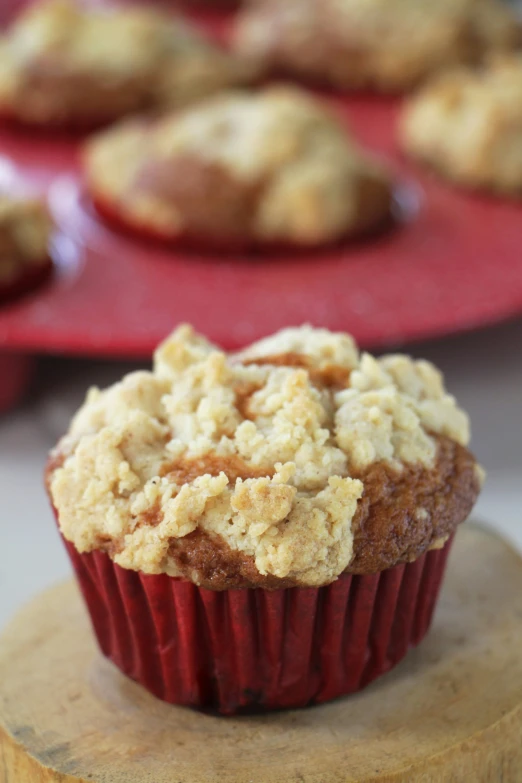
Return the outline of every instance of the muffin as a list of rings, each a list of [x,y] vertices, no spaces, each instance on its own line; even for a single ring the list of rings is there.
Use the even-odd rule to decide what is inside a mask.
[[[227,713],[300,707],[355,691],[395,665],[428,630],[454,532],[469,514],[479,491],[483,473],[468,450],[468,417],[445,390],[441,374],[430,363],[395,354],[378,359],[359,352],[351,336],[308,327],[287,329],[228,356],[187,326],[181,326],[157,349],[152,372],[135,372],[105,391],[93,389],[49,460],[46,484],[102,650],[121,670],[166,701]]]
[[[174,0],[174,4],[192,10],[223,11],[235,10],[241,4],[241,0]]]
[[[389,216],[392,196],[391,179],[383,167],[361,152],[339,121],[314,98],[294,88],[277,87],[255,94],[232,93],[216,97],[180,113],[174,113],[150,123],[132,119],[101,134],[88,143],[84,157],[87,187],[101,215],[151,237],[202,245],[233,247],[279,245],[315,247],[380,228]]]
[[[157,106],[169,107],[183,105],[222,88],[242,83],[250,74],[236,58],[209,41],[182,19],[160,11],[139,6],[107,9],[83,7],[72,0],[41,0],[22,13],[4,37],[0,47],[0,111],[5,117],[36,126],[90,127],[116,120],[130,113]]]
[[[496,60],[482,70],[475,71],[463,69],[442,76],[427,85],[405,105],[401,121],[400,136],[402,147],[410,157],[428,165],[443,177],[460,185],[515,197],[522,197],[522,56],[513,56]]]
[[[410,89],[430,75],[456,63],[480,61],[487,52],[509,50],[520,43],[520,27],[513,12],[500,0],[433,0],[429,4],[412,0],[264,0],[252,0],[239,15],[235,31],[235,49],[258,60],[268,72],[282,73],[326,84],[341,90],[364,89],[392,92]]]
[[[52,223],[45,203],[38,199],[4,195],[0,194],[0,305],[34,288],[44,282],[52,273],[52,263],[49,252],[49,247],[52,230]]]

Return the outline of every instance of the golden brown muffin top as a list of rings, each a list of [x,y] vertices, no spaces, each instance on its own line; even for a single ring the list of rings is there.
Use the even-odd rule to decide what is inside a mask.
[[[522,55],[514,55],[496,59],[480,70],[463,69],[445,74],[427,85],[405,105],[401,123],[401,140],[406,152],[426,162],[450,179],[472,187],[481,187],[512,195],[522,195]]]
[[[428,3],[417,0],[252,0],[239,15],[235,33],[235,46],[238,51],[257,59],[270,71],[282,72],[326,82],[342,89],[369,88],[386,91],[398,91],[410,88],[430,75],[454,64],[480,60],[490,52],[510,50],[521,43],[520,25],[513,12],[500,0],[432,0]]]
[[[151,227],[174,238],[188,236],[202,241],[233,243],[286,243],[312,246],[331,242],[350,234],[360,233],[383,223],[390,212],[391,184],[383,168],[364,155],[335,116],[318,101],[299,89],[278,86],[255,94],[231,93],[216,97],[183,112],[169,115],[148,126],[134,120],[99,135],[87,145],[85,158],[88,183],[95,196],[112,204],[131,222]]]
[[[36,198],[27,198],[0,194],[0,285],[8,285],[29,268],[42,265],[48,263],[49,255],[49,243],[52,230],[52,222],[44,202]]]
[[[72,0],[38,0],[16,20],[3,39],[0,51],[0,103],[6,111],[25,121],[44,124],[72,121],[107,121],[150,106],[177,106],[189,103],[224,87],[242,83],[251,73],[239,60],[208,40],[191,25],[180,17],[145,6],[109,7],[88,7]]]
[[[284,330],[235,354],[225,354],[185,325],[177,329],[156,351],[153,371],[133,373],[106,391],[92,390],[50,460],[48,486],[63,535],[81,552],[106,550],[119,566],[148,573],[166,573],[215,589],[329,584],[346,570],[365,574],[416,558],[431,547],[439,546],[467,516],[479,490],[481,473],[466,447],[469,437],[468,418],[445,391],[441,374],[430,363],[395,354],[378,359],[359,352],[350,335],[305,327]]]

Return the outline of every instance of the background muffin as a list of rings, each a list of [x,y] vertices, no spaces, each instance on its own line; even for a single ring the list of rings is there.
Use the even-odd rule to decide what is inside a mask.
[[[0,304],[32,289],[41,283],[51,274],[52,266],[50,255],[50,242],[52,231],[52,222],[45,203],[38,199],[4,195],[0,195]]]
[[[0,112],[25,123],[46,126],[66,125],[93,126],[115,120],[127,114],[159,105],[182,105],[227,86],[242,83],[252,75],[239,60],[212,43],[184,20],[156,9],[137,6],[118,8],[89,8],[70,0],[40,0],[23,12],[4,37],[0,51]]]
[[[380,227],[390,215],[391,185],[386,171],[359,150],[339,121],[315,99],[293,88],[272,88],[258,94],[230,94],[217,97],[184,113],[169,115],[151,124],[130,122],[100,135],[88,144],[84,158],[88,187],[101,212],[152,235],[210,245],[239,246],[278,243],[313,247]]]
[[[441,376],[432,365],[396,355],[377,360],[367,354],[360,356],[350,336],[307,328],[287,330],[228,357],[185,326],[174,333],[157,351],[153,373],[135,373],[105,392],[93,390],[49,462],[48,488],[103,649],[124,671],[167,700],[233,712],[239,709],[301,706],[355,690],[397,662],[427,632],[452,534],[470,511],[480,488],[481,473],[466,446],[469,436],[467,417],[444,390]],[[206,640],[200,634],[204,615],[208,633]],[[182,661],[193,660],[188,672]]]
[[[521,43],[520,27],[513,12],[498,0],[434,0],[428,4],[415,0],[295,0],[252,0],[240,14],[235,33],[236,50],[259,60],[268,72],[279,72],[328,84],[339,89],[374,89],[387,92],[406,90],[422,81],[428,76],[456,63],[480,61],[488,52],[509,50]]]
[[[463,70],[446,74],[428,85],[408,102],[403,111],[400,132],[401,144],[408,155],[425,163],[448,179],[466,186],[514,196],[522,196],[522,55],[498,59],[479,71]]]

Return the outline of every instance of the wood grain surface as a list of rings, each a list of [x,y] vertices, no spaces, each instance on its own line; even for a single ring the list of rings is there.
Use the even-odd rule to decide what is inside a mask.
[[[163,704],[121,675],[98,654],[78,592],[72,582],[50,589],[23,610],[0,638],[0,783],[281,783],[329,783],[417,781],[424,783],[519,783],[522,779],[522,561],[505,543],[478,529],[469,527],[459,532],[435,621],[429,637],[399,667],[360,694],[319,707],[255,717],[221,718]]]

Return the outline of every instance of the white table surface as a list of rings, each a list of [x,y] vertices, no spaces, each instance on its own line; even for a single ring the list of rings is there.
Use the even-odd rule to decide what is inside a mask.
[[[15,411],[0,419],[0,494],[2,511],[0,518],[0,627],[27,600],[50,584],[67,576],[70,571],[62,546],[57,535],[42,485],[42,472],[47,453],[65,429],[71,414],[81,402],[88,384],[107,385],[135,366],[127,364],[45,358],[41,363],[29,400]],[[474,516],[496,528],[522,549],[522,321],[478,332],[412,346],[407,350],[415,356],[429,358],[441,367],[446,374],[447,386],[471,415],[473,431],[473,449],[488,471],[488,479]]]

